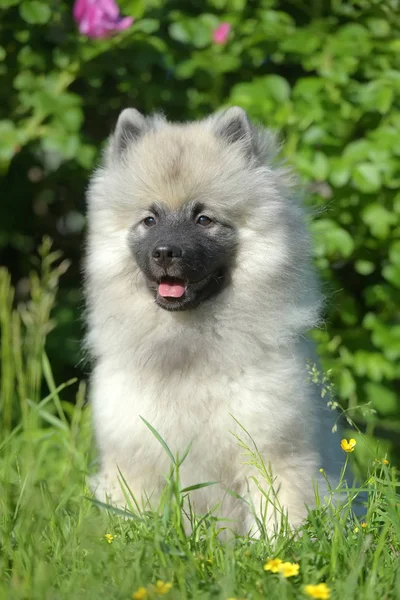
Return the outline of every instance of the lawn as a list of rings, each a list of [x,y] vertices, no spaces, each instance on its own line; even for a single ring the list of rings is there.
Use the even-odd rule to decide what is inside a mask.
[[[57,323],[51,322],[51,311],[56,299],[58,280],[66,268],[46,240],[41,249],[42,265],[31,279],[32,302],[16,311],[13,307],[13,293],[6,270],[0,270],[1,382],[0,494],[0,599],[67,600],[164,598],[269,599],[320,598],[369,600],[400,598],[400,502],[396,470],[375,445],[369,449],[369,441],[357,433],[357,446],[349,456],[352,460],[359,450],[369,457],[364,487],[369,493],[365,517],[359,522],[350,518],[348,509],[328,513],[321,507],[311,512],[299,531],[289,531],[283,522],[282,530],[273,540],[239,537],[221,542],[217,533],[229,524],[217,521],[212,515],[196,517],[192,515],[193,532],[186,535],[182,524],[184,511],[188,510],[190,493],[179,489],[179,465],[171,463],[171,472],[166,474],[165,492],[159,506],[145,512],[129,498],[130,509],[124,511],[97,504],[87,486],[87,477],[95,468],[90,422],[90,408],[85,403],[85,385],[75,380],[59,384],[55,382],[45,350],[46,335]],[[68,403],[62,398],[66,386],[76,391],[76,404]]]

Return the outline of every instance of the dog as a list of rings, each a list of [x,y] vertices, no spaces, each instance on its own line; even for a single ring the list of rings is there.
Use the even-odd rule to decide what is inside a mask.
[[[88,236],[85,268],[88,330],[87,345],[94,361],[91,389],[94,428],[101,466],[92,483],[98,498],[120,505],[127,504],[120,479],[122,473],[135,499],[157,499],[164,485],[171,459],[143,420],[147,420],[174,452],[182,455],[191,442],[191,448],[179,472],[183,488],[212,480],[218,484],[198,489],[192,495],[194,510],[203,514],[219,503],[219,515],[230,519],[237,533],[260,532],[261,524],[272,534],[283,515],[296,528],[315,504],[316,488],[322,498],[328,494],[327,478],[335,488],[344,462],[338,433],[331,433],[336,418],[308,376],[307,362],[316,360],[313,346],[304,334],[320,322],[322,297],[311,261],[310,241],[303,207],[298,200],[295,178],[277,161],[278,146],[274,135],[268,130],[254,126],[241,108],[233,107],[197,122],[171,124],[161,115],[145,117],[133,108],[123,110],[107,146],[102,166],[95,171],[88,190]],[[239,439],[246,440],[272,477],[269,482],[244,455]]]

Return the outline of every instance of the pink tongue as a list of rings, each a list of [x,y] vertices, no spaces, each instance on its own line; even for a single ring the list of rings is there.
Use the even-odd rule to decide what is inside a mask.
[[[160,283],[158,288],[158,292],[160,296],[164,297],[168,297],[179,298],[183,296],[185,292],[185,286],[181,284],[177,283]]]

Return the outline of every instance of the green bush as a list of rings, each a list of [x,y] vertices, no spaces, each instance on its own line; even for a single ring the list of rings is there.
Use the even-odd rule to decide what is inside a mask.
[[[364,404],[363,418],[370,428],[377,422],[388,430],[400,431],[400,406],[398,397],[400,366],[400,68],[400,19],[395,0],[276,1],[213,0],[192,3],[133,0],[120,1],[123,12],[135,16],[134,26],[115,38],[91,41],[79,35],[72,18],[70,1],[0,0],[0,164],[1,170],[0,245],[17,287],[17,298],[24,299],[28,291],[29,258],[39,238],[47,232],[72,261],[72,267],[64,277],[56,319],[60,322],[58,337],[50,336],[49,351],[53,366],[65,378],[74,373],[79,359],[80,324],[79,260],[82,253],[81,238],[84,227],[84,191],[89,172],[98,158],[99,150],[122,108],[131,105],[146,113],[161,109],[172,119],[198,118],[225,105],[239,104],[256,120],[282,131],[284,155],[302,176],[311,206],[318,207],[311,226],[315,237],[315,258],[325,283],[327,302],[326,326],[315,332],[325,364],[331,368],[340,399],[352,409]],[[233,25],[228,41],[221,46],[212,42],[212,33],[222,21]]]

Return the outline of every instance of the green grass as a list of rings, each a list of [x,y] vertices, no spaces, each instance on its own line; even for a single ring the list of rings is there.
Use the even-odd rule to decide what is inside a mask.
[[[85,387],[74,380],[57,387],[45,351],[45,339],[51,327],[50,313],[55,300],[58,280],[66,265],[54,267],[57,257],[46,240],[41,249],[42,265],[40,274],[32,277],[32,302],[18,311],[12,310],[12,291],[7,273],[0,270],[1,379],[0,498],[0,599],[70,600],[111,599],[129,599],[141,587],[147,588],[147,598],[159,598],[166,591],[165,598],[212,598],[283,599],[305,598],[304,585],[326,582],[332,599],[381,600],[400,597],[400,504],[396,469],[390,465],[374,462],[376,451],[372,451],[367,484],[368,500],[365,528],[347,518],[346,512],[328,515],[321,509],[313,511],[299,532],[283,531],[273,540],[239,537],[223,543],[217,535],[224,525],[211,515],[204,519],[191,516],[195,528],[189,536],[183,529],[183,511],[187,509],[191,493],[180,490],[178,465],[172,468],[159,506],[151,512],[136,507],[131,499],[131,510],[125,512],[101,506],[93,500],[87,486],[87,474],[94,470],[89,409],[84,403]],[[263,566],[270,556],[300,564],[299,575],[285,579],[282,575],[264,571]],[[78,399],[74,406],[63,401],[63,388],[74,385]],[[169,591],[154,588],[158,580],[173,584]],[[359,435],[354,455],[363,446]],[[110,544],[105,534],[113,536]]]

